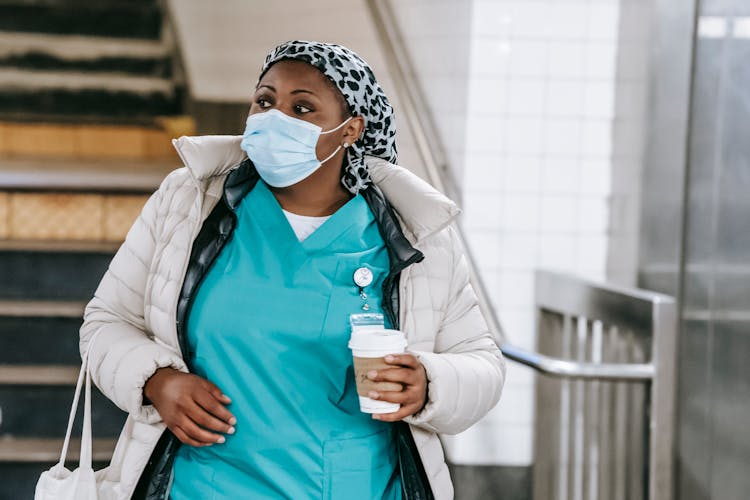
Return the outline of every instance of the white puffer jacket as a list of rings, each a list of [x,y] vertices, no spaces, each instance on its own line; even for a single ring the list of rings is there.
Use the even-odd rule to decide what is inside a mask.
[[[173,142],[186,166],[171,172],[150,198],[111,263],[86,310],[81,333],[81,352],[85,352],[94,333],[99,332],[90,350],[91,377],[102,392],[129,415],[114,452],[111,466],[98,473],[119,484],[121,498],[129,498],[165,425],[154,407],[143,403],[143,385],[157,368],[169,366],[187,371],[179,352],[176,325],[176,307],[193,241],[203,222],[222,195],[225,176],[246,156],[239,146],[240,136],[181,137]],[[401,273],[399,310],[401,330],[406,333],[409,351],[420,359],[428,376],[428,403],[418,414],[406,417],[437,500],[453,499],[453,489],[438,433],[453,434],[463,431],[483,417],[499,400],[506,370],[501,353],[480,312],[460,243],[451,223],[459,212],[455,204],[409,171],[379,159],[366,158],[371,176],[396,211],[406,238],[426,256],[424,260],[408,267]]]

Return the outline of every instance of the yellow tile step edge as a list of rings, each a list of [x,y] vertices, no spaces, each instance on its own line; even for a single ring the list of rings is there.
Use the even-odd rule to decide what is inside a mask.
[[[136,158],[140,159],[173,158],[177,156],[171,144],[171,139],[183,135],[195,135],[195,125],[191,116],[178,116],[176,117],[161,117],[156,119],[154,127],[109,125],[24,123],[8,122],[0,122],[0,156],[11,157],[48,157],[89,159],[94,158]]]
[[[0,191],[0,240],[41,241],[121,242],[136,219],[147,199],[148,195],[122,195],[81,193]]]

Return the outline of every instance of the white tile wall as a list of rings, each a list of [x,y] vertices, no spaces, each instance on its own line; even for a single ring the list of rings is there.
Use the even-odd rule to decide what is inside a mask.
[[[490,293],[510,341],[524,348],[534,348],[533,269],[554,268],[602,280],[606,266],[612,155],[612,132],[616,75],[619,2],[606,0],[588,1],[546,0],[503,1],[476,1],[473,6],[472,42],[463,185],[465,225],[482,273],[493,283]],[[450,460],[458,463],[526,465],[532,462],[533,372],[510,363],[505,393],[497,408],[471,430],[445,439]]]
[[[467,116],[470,94],[468,90],[469,79],[471,12],[473,2],[469,0],[391,0],[391,6],[396,14],[399,30],[409,50],[409,55],[414,67],[414,74],[423,91],[429,108],[421,111],[432,115],[455,176],[461,177],[465,157]],[[400,117],[396,108],[397,124]]]

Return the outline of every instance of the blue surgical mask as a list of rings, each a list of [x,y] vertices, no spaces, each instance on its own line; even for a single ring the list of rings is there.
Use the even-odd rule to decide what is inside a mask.
[[[325,160],[317,160],[316,149],[319,136],[336,131],[349,121],[350,117],[333,129],[323,132],[321,127],[306,121],[291,117],[276,109],[263,112],[253,114],[247,117],[246,127],[241,143],[241,147],[252,161],[262,179],[268,184],[275,187],[287,187],[305,179],[336,154],[342,146],[340,144]]]

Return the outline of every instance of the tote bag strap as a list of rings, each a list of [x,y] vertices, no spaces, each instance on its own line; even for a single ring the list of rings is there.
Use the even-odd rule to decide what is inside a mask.
[[[58,465],[63,467],[66,459],[73,426],[80,397],[81,390],[85,379],[84,412],[80,454],[79,461],[79,467],[84,468],[92,468],[92,441],[91,418],[91,386],[89,364],[89,354],[96,338],[101,330],[101,328],[95,332],[90,341],[86,351],[83,356],[82,363],[77,382],[62,450]]]

